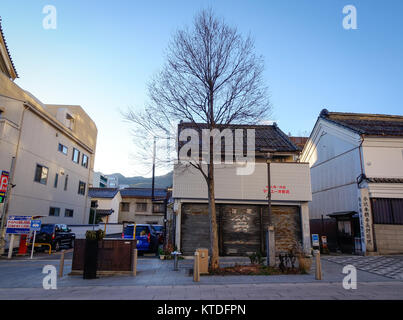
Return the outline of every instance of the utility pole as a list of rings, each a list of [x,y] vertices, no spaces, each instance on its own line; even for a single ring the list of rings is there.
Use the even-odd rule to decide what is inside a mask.
[[[6,194],[4,200],[1,216],[0,233],[0,255],[4,254],[5,248],[5,230],[4,228],[6,219],[7,219],[8,206],[10,195],[10,194],[12,187],[12,183],[14,175],[15,162],[16,158],[12,157],[11,165],[9,173],[9,177],[8,181]]]
[[[271,197],[271,176],[270,167],[272,155],[271,153],[267,153],[266,157],[267,165],[267,169],[268,191],[268,223],[269,225],[267,231],[266,245],[267,255],[267,265],[270,266],[274,267],[275,265],[275,234],[273,222],[272,218]]]
[[[154,135],[153,148],[153,157],[152,174],[152,194],[151,198],[153,204],[154,201],[154,197],[155,181],[155,168],[156,150],[156,138]]]

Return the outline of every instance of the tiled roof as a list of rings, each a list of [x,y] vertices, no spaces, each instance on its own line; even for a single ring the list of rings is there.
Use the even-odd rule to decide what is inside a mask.
[[[247,134],[246,129],[255,129],[255,151],[260,151],[264,152],[269,150],[275,152],[298,152],[298,147],[294,145],[287,135],[280,130],[276,124],[272,125],[252,125],[230,124],[232,125],[220,126],[216,127],[221,131],[227,128],[232,130],[234,132],[235,129],[244,129],[244,148],[246,151],[246,138]],[[197,130],[207,128],[207,124],[198,124],[183,122],[178,125],[178,133],[184,129],[188,129],[193,128]],[[201,133],[200,136],[200,145],[201,143]]]
[[[89,188],[89,192],[88,193],[89,197],[94,198],[114,198],[116,194],[117,194],[119,190],[116,188]]]
[[[403,136],[403,116],[393,115],[369,114],[348,113],[334,112],[330,112],[324,108],[321,112],[319,117],[354,131],[359,134],[374,136]]]
[[[18,78],[19,77],[15,67],[14,63],[12,59],[6,42],[3,31],[2,26],[2,20],[0,16],[0,33],[4,43],[6,50],[8,56],[12,66],[15,73],[16,78]]]
[[[97,215],[103,216],[107,216],[111,215],[114,211],[113,209],[97,209],[96,211]]]
[[[289,139],[298,147],[300,151],[302,151],[306,143],[309,138],[307,137],[294,137],[290,136]]]
[[[366,178],[367,182],[372,183],[403,183],[403,178],[374,178],[368,177],[370,178]]]
[[[151,198],[152,194],[152,188],[125,188],[120,190],[121,196],[124,197],[149,198]],[[167,192],[165,189],[155,188],[154,191],[154,197],[157,198],[166,198]]]

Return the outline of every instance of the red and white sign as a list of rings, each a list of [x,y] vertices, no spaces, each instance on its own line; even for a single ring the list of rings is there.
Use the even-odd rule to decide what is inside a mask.
[[[3,171],[1,176],[0,179],[0,192],[7,192],[7,190],[9,174],[8,172]]]

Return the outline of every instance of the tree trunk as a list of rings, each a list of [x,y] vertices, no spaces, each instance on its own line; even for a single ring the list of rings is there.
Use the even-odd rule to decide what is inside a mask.
[[[213,271],[219,268],[219,256],[218,239],[216,211],[215,199],[214,182],[214,164],[210,162],[209,169],[209,178],[208,189],[209,207],[210,229],[210,238],[211,254],[210,267]]]

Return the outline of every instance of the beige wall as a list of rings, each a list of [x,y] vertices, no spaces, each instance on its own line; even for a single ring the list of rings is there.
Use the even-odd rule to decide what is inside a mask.
[[[136,222],[137,224],[148,223],[152,221],[158,224],[163,224],[164,213],[158,214],[160,213],[152,213],[152,204],[151,199],[144,198],[122,198],[122,202],[129,203],[129,211],[127,212],[120,209],[119,216],[119,223],[128,222]],[[147,211],[137,211],[137,207],[136,203],[147,203]]]
[[[0,73],[0,109],[4,111],[0,120],[0,170],[10,171],[12,156],[16,157],[14,180],[15,187],[11,190],[8,215],[30,215],[47,216],[41,220],[45,222],[54,223],[79,224],[87,223],[89,211],[90,201],[87,196],[88,188],[92,182],[92,175],[97,134],[96,126],[80,106],[63,106],[77,121],[73,131],[67,128],[53,116],[57,106],[48,107]],[[46,186],[34,181],[35,170],[37,164],[48,167],[49,171]],[[80,163],[76,164],[72,160],[73,147],[80,151]],[[50,207],[60,208],[60,217],[48,217]],[[86,192],[84,196],[78,194],[79,181],[86,183]],[[89,158],[88,168],[81,167],[82,154],[86,154]],[[66,156],[57,150],[60,142],[69,148]],[[65,209],[75,210],[72,218],[64,216]],[[69,175],[67,192],[64,189],[65,175]],[[59,173],[58,186],[54,188],[55,173]]]
[[[403,253],[403,225],[385,225],[375,224],[374,227],[375,238],[376,240],[377,252],[380,254],[386,254]]]
[[[115,211],[111,214],[108,219],[108,223],[118,223],[119,217],[120,203],[122,200],[120,193],[118,192],[115,196],[114,198],[91,198],[92,201],[97,200],[98,202],[98,209],[103,209],[107,210],[112,209]],[[104,217],[103,222],[107,221]]]
[[[236,165],[215,165],[215,193],[216,199],[251,200],[267,200],[267,194],[263,191],[267,185],[267,163],[256,163],[254,172],[249,175],[237,175]],[[276,187],[285,186],[289,193],[272,193],[272,197],[273,201],[311,201],[312,197],[311,192],[311,185],[309,163],[288,163],[271,163],[271,185]],[[207,199],[207,185],[199,170],[192,167],[184,169],[177,165],[174,170],[173,185],[173,198],[182,198]]]

